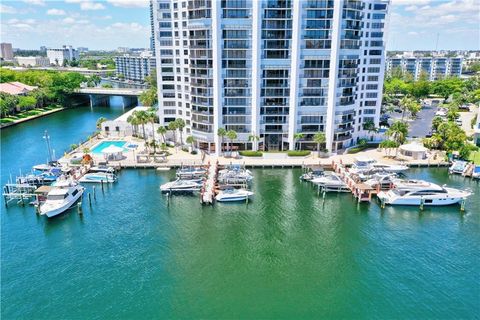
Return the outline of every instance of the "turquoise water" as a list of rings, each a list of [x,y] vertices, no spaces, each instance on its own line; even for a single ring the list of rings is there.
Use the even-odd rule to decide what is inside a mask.
[[[125,146],[126,142],[124,141],[103,141],[99,143],[94,147],[93,147],[91,151],[92,153],[101,154],[104,149],[112,145],[122,148]]]
[[[470,188],[476,193],[467,201],[466,212],[461,214],[458,207],[428,208],[388,207],[383,210],[375,203],[358,205],[350,194],[330,194],[323,201],[309,184],[299,181],[300,170],[253,170],[255,199],[248,204],[218,204],[213,207],[201,206],[197,196],[167,198],[160,193],[159,185],[174,178],[174,172],[157,172],[153,170],[123,170],[117,183],[106,186],[103,192],[98,186],[91,207],[85,197],[82,216],[75,209],[55,220],[36,216],[32,207],[1,207],[1,319],[33,318],[41,319],[263,318],[308,319],[328,318],[363,319],[478,319],[480,295],[480,189],[478,183],[459,176],[449,176],[445,168],[409,170],[408,176],[462,188]],[[40,133],[49,128],[55,148],[61,150],[93,131],[98,116],[116,117],[119,110],[103,109],[91,111],[86,108],[52,115],[25,125],[2,130],[2,184],[14,168],[31,166],[47,156]],[[87,192],[93,193],[92,186],[87,186]]]

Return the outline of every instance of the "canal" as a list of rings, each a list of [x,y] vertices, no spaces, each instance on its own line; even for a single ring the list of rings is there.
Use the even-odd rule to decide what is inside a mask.
[[[40,319],[262,318],[344,318],[348,319],[393,318],[477,318],[479,313],[480,283],[480,189],[478,183],[461,177],[449,177],[445,168],[409,170],[408,176],[462,188],[471,188],[475,193],[467,203],[466,212],[461,214],[458,207],[430,208],[388,207],[382,211],[376,203],[357,205],[350,194],[331,194],[323,201],[308,184],[299,181],[300,170],[253,170],[255,198],[248,204],[219,204],[213,207],[202,207],[197,197],[173,197],[169,204],[159,191],[159,185],[174,177],[174,172],[157,172],[153,170],[123,170],[117,183],[97,192],[91,206],[84,200],[82,216],[75,210],[51,220],[35,215],[33,207],[1,206],[1,319],[33,318]],[[21,168],[25,173],[32,165],[46,161],[47,153],[42,134],[47,128],[57,155],[95,131],[95,122],[100,117],[114,118],[123,112],[121,108],[85,108],[64,111],[1,130],[1,179],[2,185]]]

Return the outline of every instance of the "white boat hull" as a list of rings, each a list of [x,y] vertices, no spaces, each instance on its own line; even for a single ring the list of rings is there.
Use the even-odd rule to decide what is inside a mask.
[[[56,208],[50,208],[47,210],[42,210],[42,207],[45,208],[44,206],[40,206],[40,213],[41,215],[45,215],[49,218],[51,218],[59,215],[66,211],[76,203],[82,196],[85,189],[81,188],[79,192],[68,202],[61,205]]]
[[[255,193],[248,191],[245,192],[228,194],[223,194],[221,193],[215,197],[216,201],[221,202],[230,202],[245,201],[252,196]]]
[[[385,204],[392,205],[416,206],[420,206],[423,200],[423,206],[446,206],[456,204],[460,202],[466,198],[462,197],[457,197],[443,196],[427,198],[415,197],[414,196],[410,197],[394,197],[384,196],[380,192],[378,196],[380,200],[385,199]]]

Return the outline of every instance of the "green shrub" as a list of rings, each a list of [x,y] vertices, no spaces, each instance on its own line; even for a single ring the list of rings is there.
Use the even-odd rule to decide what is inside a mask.
[[[198,151],[197,150],[193,150],[192,149],[191,154],[194,155],[198,154]]]
[[[239,151],[240,155],[248,157],[262,157],[263,155],[264,154],[260,151]]]
[[[353,148],[349,149],[348,149],[347,153],[350,154],[354,154],[362,151],[366,149],[373,148],[377,148],[379,144],[377,143],[366,143],[368,144],[359,145]]]
[[[302,150],[300,151],[288,151],[287,155],[290,157],[302,157],[307,156],[311,154],[311,151],[306,150]]]

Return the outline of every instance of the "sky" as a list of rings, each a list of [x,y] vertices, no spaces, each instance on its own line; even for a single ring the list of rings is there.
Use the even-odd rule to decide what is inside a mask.
[[[0,42],[11,42],[14,48],[37,49],[41,46],[58,47],[64,44],[70,44],[76,47],[87,47],[91,49],[104,49],[108,50],[124,47],[145,48],[149,46],[150,29],[148,0],[57,0],[1,0],[0,5]],[[387,50],[454,50],[480,50],[480,0],[392,0],[387,43]]]

